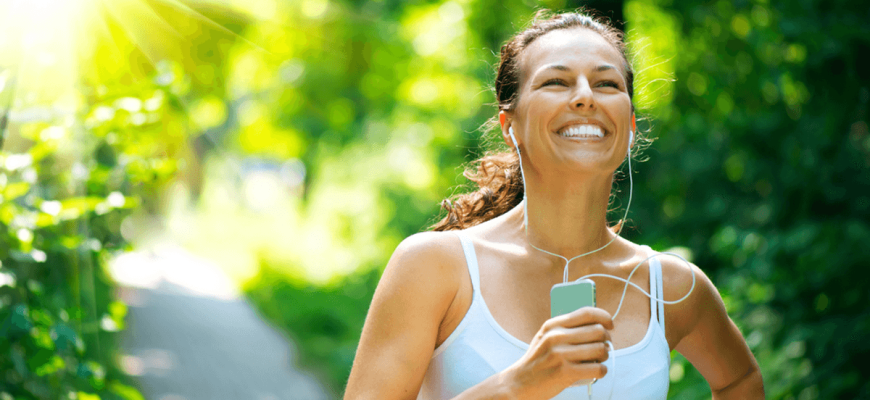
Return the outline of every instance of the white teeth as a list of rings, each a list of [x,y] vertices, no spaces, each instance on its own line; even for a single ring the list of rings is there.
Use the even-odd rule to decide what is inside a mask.
[[[604,133],[600,126],[594,125],[585,125],[575,125],[561,131],[560,134],[561,136],[570,137],[593,137],[600,138],[604,136]]]

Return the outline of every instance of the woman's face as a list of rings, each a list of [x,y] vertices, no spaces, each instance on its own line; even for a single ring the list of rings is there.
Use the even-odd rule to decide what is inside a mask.
[[[622,162],[626,156],[629,140],[629,129],[633,123],[631,100],[627,92],[623,68],[624,61],[619,52],[599,34],[584,28],[554,30],[538,38],[527,47],[520,56],[520,91],[517,106],[507,115],[531,167],[539,171],[598,171],[612,173]]]

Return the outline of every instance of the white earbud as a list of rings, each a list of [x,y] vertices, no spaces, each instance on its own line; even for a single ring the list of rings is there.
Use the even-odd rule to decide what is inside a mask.
[[[630,157],[631,149],[631,148],[633,144],[634,136],[634,132],[630,130],[629,131],[629,139],[627,153]]]
[[[520,170],[520,174],[523,185],[523,216],[524,220],[523,224],[527,234],[528,226],[528,210],[527,205],[528,203],[526,195],[527,195],[525,188],[526,188],[526,183],[523,169],[522,164],[522,159],[519,147],[513,132],[512,126],[509,126],[509,134],[516,150],[518,157]]]

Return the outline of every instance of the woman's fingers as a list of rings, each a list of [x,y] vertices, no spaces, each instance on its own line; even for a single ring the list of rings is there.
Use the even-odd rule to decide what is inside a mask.
[[[569,365],[588,363],[599,363],[608,359],[609,355],[606,342],[610,340],[609,332],[600,324],[595,324],[572,328],[555,328],[545,333],[538,343],[539,354],[545,355],[553,362],[560,364]]]
[[[613,328],[612,316],[606,311],[600,308],[592,307],[583,307],[573,312],[552,318],[544,323],[544,328],[559,326],[569,328],[593,324],[599,324],[609,330]]]
[[[579,364],[588,363],[602,363],[609,358],[609,348],[606,343],[598,342],[593,343],[587,343],[571,345],[563,345],[556,349],[566,361]]]
[[[604,310],[592,307],[585,307],[570,313],[555,317],[546,321],[533,340],[528,351],[510,370],[509,379],[516,380],[519,385],[526,387],[538,387],[547,386],[546,382],[551,382],[561,388],[578,381],[604,378],[608,370],[603,364],[609,357],[607,342],[611,340],[609,331],[614,328],[611,315]]]
[[[572,328],[558,327],[550,329],[543,334],[543,340],[553,347],[561,345],[572,345],[598,342],[603,343],[611,340],[610,333],[602,324],[591,324]]]
[[[604,378],[607,373],[607,368],[604,364],[598,363],[584,363],[580,364],[575,364],[573,368],[574,368],[577,373],[577,375],[582,377],[582,379],[600,379]]]

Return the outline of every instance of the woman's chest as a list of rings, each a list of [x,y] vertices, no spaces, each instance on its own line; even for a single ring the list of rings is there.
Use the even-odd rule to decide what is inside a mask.
[[[481,294],[490,313],[497,324],[510,334],[525,343],[530,343],[543,325],[551,316],[550,305],[550,291],[555,283],[562,283],[559,277],[547,279],[527,274],[519,274],[504,270],[481,268]],[[619,313],[614,321],[614,329],[610,331],[611,339],[616,349],[626,348],[640,342],[644,337],[650,322],[650,303],[648,298],[634,289],[635,293],[629,292],[622,298],[623,286],[604,281],[599,278],[596,283],[596,306],[608,311],[612,316],[619,307]],[[621,299],[623,304],[619,305]]]

